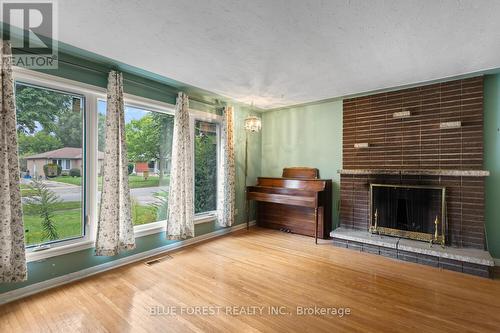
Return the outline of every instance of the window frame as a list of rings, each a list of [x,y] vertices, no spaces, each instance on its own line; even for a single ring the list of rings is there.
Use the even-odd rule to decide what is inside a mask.
[[[98,103],[100,99],[106,101],[107,90],[104,88],[56,76],[18,67],[13,67],[13,80],[40,87],[73,94],[83,96],[85,113],[83,127],[85,135],[82,167],[85,174],[85,188],[82,203],[84,230],[84,235],[81,237],[59,241],[55,243],[46,243],[37,247],[26,247],[27,262],[31,262],[86,249],[94,248],[97,230],[98,208],[97,194],[98,172],[98,160],[97,156],[98,148]],[[140,108],[151,111],[174,115],[175,111],[175,105],[138,96],[124,93],[124,105]],[[222,116],[189,108],[190,118],[190,131],[194,140],[195,121],[198,120],[217,123],[217,170],[220,166],[221,146],[220,127],[222,123]],[[136,238],[147,235],[166,231],[166,220],[134,226],[134,233]],[[195,214],[194,223],[198,224],[212,222],[216,219],[216,211]],[[194,148],[192,152],[194,164]]]
[[[75,90],[73,86],[63,86],[34,78],[30,75],[24,72],[28,70],[19,70],[21,69],[16,67],[13,71],[13,78],[14,86],[18,83],[22,85],[29,86],[36,88],[43,89],[65,94],[79,96],[83,99],[84,106],[82,120],[82,129],[83,133],[82,148],[83,153],[82,155],[83,165],[85,166],[87,162],[88,138],[89,133],[87,132],[88,126],[87,120],[89,115],[89,111],[87,108],[87,96],[83,93],[77,90]],[[81,213],[82,211],[82,236],[78,236],[66,238],[59,240],[53,240],[38,244],[29,245],[25,247],[27,253],[36,252],[50,248],[57,247],[62,247],[76,243],[88,241],[89,236],[88,219],[86,216],[87,204],[87,198],[89,190],[87,180],[88,176],[86,172],[89,169],[85,168],[83,171],[84,177],[84,182],[82,185]],[[70,171],[62,168],[63,162],[67,159],[52,159],[52,163],[55,160],[57,165],[61,166],[61,170],[66,171]]]
[[[124,103],[125,107],[132,107],[145,110],[144,111],[156,112],[173,116],[175,112],[175,106],[170,104],[154,101],[134,95],[124,94]],[[134,233],[136,238],[139,237],[164,231],[166,231],[166,226],[167,220],[161,220],[155,222],[134,226]],[[97,111],[97,104],[100,100],[106,102],[106,98],[98,98],[96,104],[96,113]],[[96,126],[98,125],[96,122]],[[96,153],[97,155],[97,148]]]
[[[64,162],[66,162],[62,164],[65,165],[66,168],[62,167],[62,170],[68,171],[71,170],[71,159],[63,159]]]
[[[61,170],[64,171],[69,171],[71,168],[71,159],[52,159],[52,163],[57,165],[61,166]],[[67,165],[69,165],[69,168],[66,168]],[[55,163],[54,162],[55,160]]]
[[[216,170],[217,168],[216,205],[218,205],[219,185],[218,176],[219,178],[219,169],[221,165],[221,137],[220,133],[222,122],[222,116],[210,113],[193,110],[190,110],[190,128],[191,138],[193,143],[192,156],[193,173],[193,177],[195,177],[195,165],[195,149],[194,145],[195,141],[194,137],[195,135],[195,127],[196,121],[202,121],[210,123],[216,124],[216,130],[217,154],[216,159],[217,163]],[[196,220],[209,221],[214,221],[217,217],[217,212],[218,206],[215,210],[194,214]],[[194,194],[195,188],[193,188],[193,194]],[[193,204],[193,212],[195,208]],[[195,198],[194,196],[193,203],[194,203]],[[195,186],[193,181],[193,187]]]

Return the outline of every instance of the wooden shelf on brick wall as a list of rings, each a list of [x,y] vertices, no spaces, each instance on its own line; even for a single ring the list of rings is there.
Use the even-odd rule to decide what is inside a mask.
[[[483,170],[448,170],[426,169],[360,169],[342,169],[337,172],[342,175],[412,175],[435,176],[449,176],[472,177],[485,177],[490,175],[489,171]]]

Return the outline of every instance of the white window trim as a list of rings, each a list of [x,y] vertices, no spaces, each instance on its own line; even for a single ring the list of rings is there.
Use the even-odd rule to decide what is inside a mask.
[[[26,69],[18,67],[13,67],[13,81],[19,81],[41,87],[81,95],[85,97],[86,154],[83,162],[86,169],[86,196],[85,201],[87,205],[85,220],[85,235],[81,237],[30,248],[26,250],[27,261],[32,262],[87,249],[94,247],[97,229],[97,211],[98,207],[97,196],[97,173],[98,169],[97,148],[97,104],[99,100],[106,100],[106,89],[88,84]],[[175,113],[175,105],[129,94],[124,94],[124,101],[126,105],[162,113],[171,114]],[[134,233],[136,238],[148,235],[166,231],[166,220],[135,226]],[[200,120],[221,123],[221,116],[197,110],[189,109],[192,127],[192,135],[194,135],[194,120]],[[216,211],[195,214],[194,225],[216,221]],[[220,132],[217,137],[220,141]],[[220,143],[218,153],[220,155]]]
[[[193,171],[194,174],[195,170],[194,141],[195,127],[195,122],[198,120],[217,124],[217,158],[216,156],[217,164],[217,177],[219,177],[218,169],[220,165],[220,156],[221,144],[220,127],[222,123],[222,116],[214,114],[190,109],[190,129],[191,137],[193,144],[192,155]],[[197,219],[200,221],[211,222],[217,218],[217,210],[211,211],[195,214],[195,225]],[[216,188],[217,196],[220,189]],[[218,204],[218,197],[215,202]],[[195,191],[193,188],[193,193]]]
[[[134,227],[135,236],[140,237],[161,232],[166,232],[166,228],[167,220],[158,221],[146,224],[138,225]],[[212,222],[216,220],[216,211],[211,212],[196,214],[194,218],[194,223],[195,225]]]
[[[17,67],[13,67],[13,80],[32,85],[82,96],[85,98],[85,123],[86,137],[85,148],[87,152],[94,148],[89,144],[90,139],[95,133],[92,132],[92,126],[88,126],[90,115],[95,112],[96,108],[89,103],[90,98],[92,94],[101,94],[106,92],[96,87],[62,78]],[[84,217],[85,225],[84,235],[81,237],[60,241],[56,243],[44,244],[26,249],[27,262],[62,254],[61,251],[66,253],[81,250],[84,245],[94,241],[93,240],[89,222],[90,213],[88,209]],[[89,186],[89,182],[92,170],[87,164],[87,171],[85,180],[86,184],[85,198],[81,201],[89,203],[89,195],[93,188]],[[84,158],[86,164],[88,158]]]
[[[195,214],[195,225],[198,224],[206,223],[214,221],[216,221],[217,217],[217,211],[208,211],[210,212],[198,213],[200,214]]]
[[[71,168],[71,159],[54,159],[52,160],[57,162],[54,164],[56,164],[60,166],[62,171],[69,171]],[[67,164],[66,162],[69,162],[70,166],[69,168],[66,168]],[[59,163],[60,160],[60,165]]]

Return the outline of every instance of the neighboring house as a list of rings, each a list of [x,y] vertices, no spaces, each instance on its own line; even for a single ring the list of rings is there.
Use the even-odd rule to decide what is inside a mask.
[[[25,157],[23,158],[26,160],[27,170],[31,176],[36,177],[44,175],[43,168],[45,164],[57,164],[62,167],[62,172],[68,174],[70,169],[79,169],[83,172],[82,152],[81,148],[64,147],[56,150],[46,152]],[[104,158],[104,152],[98,152],[98,170],[101,170],[102,163]]]
[[[149,167],[148,162],[136,162],[134,168],[134,172],[138,175],[143,175],[143,172],[148,171],[150,171]]]
[[[133,172],[138,175],[142,175],[144,171],[149,171],[150,174],[159,174],[160,170],[159,171],[160,164],[158,159],[155,159],[148,162],[135,162],[134,164],[134,168]],[[170,158],[165,158],[164,161],[164,165],[166,165],[163,170],[170,170]]]
[[[151,174],[156,174],[159,172],[157,166],[157,160],[153,160],[149,162],[135,162],[133,172],[138,175],[143,175],[145,171],[148,171],[150,175]]]

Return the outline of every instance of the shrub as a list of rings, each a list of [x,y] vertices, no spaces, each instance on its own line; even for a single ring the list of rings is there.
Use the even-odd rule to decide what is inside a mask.
[[[128,166],[128,175],[131,175],[134,169],[134,165],[133,163],[129,163]]]
[[[217,191],[213,191],[216,187],[217,154],[216,148],[211,137],[204,135],[195,137],[195,208],[195,213],[200,213],[215,210],[216,208],[216,201]]]
[[[42,235],[43,239],[50,240],[57,240],[59,237],[54,219],[55,205],[63,201],[55,194],[55,193],[49,190],[43,181],[34,179],[28,187],[34,192],[34,196],[25,199],[28,212],[29,211],[36,212],[42,219],[41,225],[43,233]]]
[[[155,202],[149,205],[155,208],[156,208],[157,214],[157,219],[160,221],[167,220],[168,216],[168,200],[169,192],[165,190],[160,190],[160,191],[153,194],[153,195],[156,200]]]
[[[24,158],[19,158],[19,161],[20,169],[22,172],[26,172],[28,170],[27,167],[27,160]]]
[[[61,166],[60,166],[56,164],[46,164],[45,166],[44,164],[43,170],[46,177],[49,178],[56,177],[61,175],[62,170]]]
[[[80,169],[76,168],[71,168],[69,172],[69,176],[74,177],[81,177],[81,173]]]

